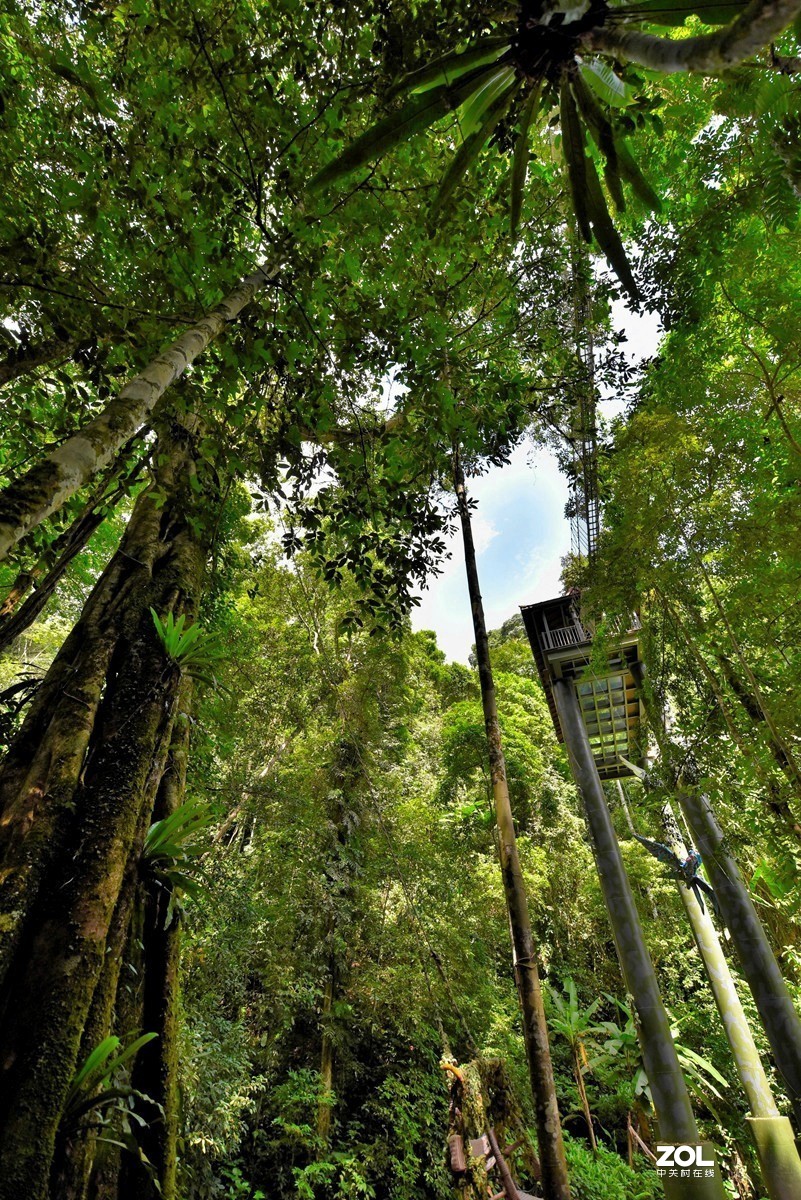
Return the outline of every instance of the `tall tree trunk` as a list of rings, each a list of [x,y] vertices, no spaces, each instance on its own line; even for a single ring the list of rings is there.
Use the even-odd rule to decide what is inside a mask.
[[[178,1132],[178,1016],[181,925],[176,915],[169,921],[170,889],[153,878],[142,879],[140,902],[144,905],[140,967],[142,982],[142,997],[138,1025],[141,1030],[156,1033],[158,1037],[140,1050],[132,1071],[132,1086],[160,1107],[157,1118],[151,1105],[142,1114],[148,1122],[138,1135],[139,1144],[152,1168],[150,1172],[130,1154],[123,1157],[119,1191],[121,1197],[136,1196],[138,1200],[175,1200]],[[152,814],[152,821],[162,820],[177,810],[184,801],[191,726],[189,716],[192,682],[186,679],[181,693],[167,761]]]
[[[320,1062],[320,1098],[318,1103],[316,1129],[320,1145],[319,1152],[322,1157],[325,1153],[329,1141],[332,1119],[332,1102],[334,1067],[334,1045],[330,1027],[335,994],[336,978],[336,963],[332,954],[329,966],[329,973],[324,992],[321,1017],[322,1040]]]
[[[467,578],[471,607],[498,836],[498,850],[512,937],[516,978],[523,1019],[523,1030],[535,1109],[543,1188],[547,1200],[569,1200],[570,1191],[536,956],[510,801],[483,605],[481,597],[469,507],[463,471],[457,454],[454,459],[454,480],[463,537]]]
[[[724,955],[708,908],[702,909],[694,890],[679,879],[678,887],[731,1051],[737,1072],[750,1109],[750,1123],[764,1180],[770,1200],[797,1200],[801,1193],[801,1165],[789,1119],[780,1115],[733,978]],[[669,803],[664,806],[662,815],[667,844],[682,862],[688,853]]]
[[[113,458],[147,421],[160,397],[223,330],[250,303],[261,288],[277,274],[280,261],[278,257],[273,263],[262,265],[233,289],[213,312],[202,318],[125,385],[100,414],[90,421],[0,494],[0,562],[4,559],[21,538],[59,508]]]
[[[83,615],[51,667],[0,776],[0,847],[5,1019],[0,1036],[0,1200],[43,1200],[66,1094],[74,1073],[86,1022],[106,960],[113,920],[132,860],[138,857],[170,744],[181,680],[180,667],[166,658],[148,611],[195,611],[206,553],[189,484],[194,460],[193,438],[174,439],[159,469],[158,485],[168,500],[159,508],[151,490],[140,496],[120,548],[88,599]]]
[[[665,1010],[599,776],[582,719],[573,678],[564,678],[553,682],[553,693],[575,780],[582,795],[600,880],[626,988],[633,1000],[642,1055],[657,1117],[660,1141],[674,1144],[699,1142],[697,1127]],[[716,1170],[715,1176],[698,1179],[667,1178],[663,1180],[667,1197],[677,1200],[723,1200],[722,1180]]]
[[[324,1156],[330,1137],[333,1115],[333,1087],[336,1057],[336,1025],[334,1010],[337,993],[346,976],[347,967],[338,944],[348,941],[348,924],[359,917],[353,910],[354,888],[360,865],[360,853],[354,838],[361,823],[362,813],[360,791],[365,782],[362,748],[357,734],[351,729],[343,733],[329,769],[332,788],[328,804],[328,822],[333,835],[327,855],[326,871],[330,880],[325,935],[327,949],[326,972],[320,1023],[321,1040],[320,1057],[320,1097],[317,1109],[316,1129],[319,1141],[319,1155]]]
[[[78,1063],[83,1063],[96,1046],[111,1033],[116,1033],[125,1044],[142,1030],[139,991],[141,948],[144,934],[141,916],[139,868],[138,853],[134,852],[129,858],[106,941],[103,966],[95,988],[82,1035]],[[91,1181],[102,1175],[105,1190],[98,1193],[98,1200],[117,1200],[121,1148],[98,1140],[94,1129],[62,1121],[59,1127],[51,1173],[50,1200],[84,1200]],[[144,807],[133,845],[140,846],[150,823],[150,813]]]
[[[649,721],[665,761],[677,778],[677,798],[714,889],[722,919],[728,928],[744,974],[752,993],[777,1065],[785,1083],[797,1122],[801,1122],[801,1022],[764,929],[755,910],[750,894],[707,797],[691,782],[686,753],[669,741],[660,712],[651,693],[642,664],[635,664],[634,673]]]

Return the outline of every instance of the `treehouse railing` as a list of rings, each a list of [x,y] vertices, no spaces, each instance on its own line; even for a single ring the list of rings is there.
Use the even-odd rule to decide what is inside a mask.
[[[591,635],[578,624],[549,630],[543,630],[541,636],[544,647],[548,650],[556,650],[586,643],[591,641]]]
[[[545,650],[554,651],[584,644],[591,643],[595,632],[587,629],[577,622],[567,626],[541,630],[540,637]],[[636,631],[642,627],[637,613],[632,613],[626,618],[619,617],[609,622],[607,629],[608,634],[614,635]]]

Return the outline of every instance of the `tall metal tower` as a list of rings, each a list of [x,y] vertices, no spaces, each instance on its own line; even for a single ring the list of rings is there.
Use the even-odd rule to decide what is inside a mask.
[[[592,561],[597,547],[600,523],[597,471],[597,397],[595,380],[591,293],[592,280],[589,256],[583,243],[576,237],[573,241],[571,258],[573,304],[573,330],[575,350],[581,369],[572,413],[569,433],[572,449],[572,461],[570,503],[571,545],[573,554]]]

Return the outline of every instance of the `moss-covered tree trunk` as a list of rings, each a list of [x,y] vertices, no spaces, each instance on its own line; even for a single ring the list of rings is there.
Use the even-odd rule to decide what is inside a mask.
[[[99,1043],[110,1034],[117,1034],[124,1045],[142,1029],[139,990],[141,947],[144,941],[141,916],[138,854],[134,852],[129,859],[107,938],[103,968],[94,993],[82,1036],[78,1062],[82,1063]],[[51,1171],[50,1200],[82,1200],[95,1190],[97,1200],[113,1200],[117,1197],[121,1149],[110,1140],[99,1140],[89,1117],[89,1124],[62,1119],[59,1126]],[[151,815],[143,809],[140,825],[134,840],[135,847],[141,845]],[[96,1191],[97,1180],[103,1181]]]
[[[136,1196],[138,1200],[175,1200],[178,1132],[178,1093],[177,1089],[179,976],[181,928],[177,915],[169,913],[171,887],[148,875],[141,880],[140,902],[143,906],[141,948],[139,967],[142,983],[138,1028],[158,1035],[139,1052],[132,1073],[132,1086],[159,1107],[157,1116],[151,1104],[141,1114],[149,1122],[140,1131],[137,1140],[152,1170],[148,1170],[132,1155],[123,1156],[118,1196]],[[191,683],[187,679],[182,690],[168,758],[152,814],[153,821],[163,820],[176,810],[184,800],[191,725],[188,713]]]
[[[0,774],[0,947],[4,986],[4,1018],[0,1035],[0,1198],[41,1200],[46,1194],[66,1094],[78,1063],[84,1032],[112,945],[115,917],[148,823],[170,745],[181,682],[180,667],[167,659],[148,611],[195,611],[204,563],[203,538],[195,518],[190,479],[194,461],[193,436],[174,427],[157,475],[160,497],[151,489],[139,497],[122,544],[90,596],[80,620],[54,662]]]
[[[320,1088],[316,1119],[319,1154],[324,1157],[330,1140],[334,1111],[334,1087],[338,1033],[336,1011],[337,997],[347,980],[347,954],[342,951],[348,943],[349,931],[361,916],[355,904],[357,879],[361,870],[362,856],[358,835],[363,816],[362,797],[365,779],[360,738],[351,728],[337,744],[328,772],[331,785],[326,807],[331,839],[326,854],[325,869],[328,881],[327,889],[328,909],[325,922],[324,944],[326,949],[325,972],[320,1020]],[[340,703],[347,704],[345,694],[340,692]]]
[[[321,1015],[320,1093],[317,1110],[316,1130],[319,1143],[319,1154],[323,1156],[329,1143],[332,1119],[332,1107],[334,1068],[334,1043],[331,1029],[336,983],[336,957],[332,954],[329,964],[329,972],[324,991]]]
[[[463,471],[456,455],[454,463],[454,480],[463,537],[467,578],[470,598],[497,826],[499,856],[512,937],[516,978],[523,1018],[523,1029],[535,1110],[545,1200],[569,1200],[570,1191],[535,949],[509,794],[485,620],[480,590],[468,500]]]

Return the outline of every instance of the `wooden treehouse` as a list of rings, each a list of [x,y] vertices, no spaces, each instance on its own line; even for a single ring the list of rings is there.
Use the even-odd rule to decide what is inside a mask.
[[[593,631],[582,623],[574,600],[568,595],[520,608],[521,613],[559,741],[565,741],[552,687],[557,680],[574,680],[582,719],[600,779],[611,780],[631,775],[631,770],[621,762],[621,756],[638,766],[642,765],[644,755],[640,732],[641,710],[631,666],[639,659],[639,620],[635,614],[606,628],[605,634],[611,644],[605,666],[593,660]]]

